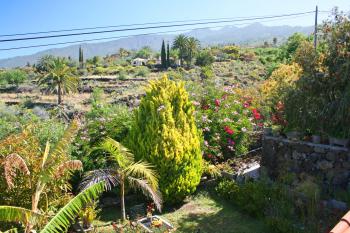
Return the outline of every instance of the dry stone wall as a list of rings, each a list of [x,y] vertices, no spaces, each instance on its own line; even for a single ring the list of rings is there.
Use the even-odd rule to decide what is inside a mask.
[[[316,182],[320,185],[322,191],[331,192],[338,188],[350,188],[350,152],[348,148],[338,147],[327,145],[317,144],[301,141],[294,141],[279,137],[264,136],[263,141],[263,154],[261,164],[267,171],[268,175],[273,178],[276,178],[287,173],[294,173],[296,176],[295,180],[306,175],[313,177]]]

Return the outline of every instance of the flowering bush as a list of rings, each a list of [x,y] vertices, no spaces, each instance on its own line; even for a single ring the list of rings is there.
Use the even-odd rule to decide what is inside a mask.
[[[196,108],[197,127],[201,129],[204,138],[203,145],[204,158],[213,162],[233,157],[247,152],[250,144],[249,133],[262,126],[263,117],[259,110],[252,106],[252,97],[240,97],[235,92],[234,86],[226,87],[222,90],[218,90],[213,84],[204,84],[205,87],[199,91],[197,89],[196,93],[192,93],[193,101]]]
[[[85,170],[90,170],[102,168],[108,165],[106,161],[107,156],[101,156],[101,153],[92,149],[98,145],[104,138],[109,137],[119,141],[123,141],[130,130],[132,118],[132,112],[130,112],[126,106],[110,104],[106,103],[103,99],[103,91],[100,89],[95,89],[91,97],[92,106],[91,110],[85,114],[85,122],[76,139],[75,144],[75,150],[73,151],[73,155],[83,161]]]

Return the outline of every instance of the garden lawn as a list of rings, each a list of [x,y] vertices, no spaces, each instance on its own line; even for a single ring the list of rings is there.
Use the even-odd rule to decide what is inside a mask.
[[[200,191],[186,200],[183,204],[176,208],[169,209],[165,209],[163,214],[160,214],[177,228],[177,233],[226,233],[267,233],[269,232],[263,222],[243,214],[234,206],[218,197],[213,191],[209,191],[202,188]],[[120,216],[119,209],[109,208],[102,211],[100,219],[96,225],[106,224]],[[113,232],[111,226],[100,228],[98,232]]]

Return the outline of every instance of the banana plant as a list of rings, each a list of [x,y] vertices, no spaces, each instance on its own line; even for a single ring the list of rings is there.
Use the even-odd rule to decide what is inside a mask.
[[[40,233],[51,233],[66,232],[67,230],[78,214],[83,208],[94,200],[98,198],[101,193],[105,191],[105,185],[103,181],[90,186],[84,190],[72,199],[49,220],[45,226],[41,229]],[[39,221],[46,220],[47,216],[38,213],[31,210],[19,207],[9,206],[0,206],[0,221],[7,222],[19,222],[26,226],[31,225],[35,225]],[[26,227],[26,233],[30,232]]]
[[[50,143],[47,142],[42,158],[40,170],[37,179],[31,179],[31,173],[24,159],[20,155],[13,153],[5,157],[3,164],[4,168],[4,176],[9,189],[15,188],[15,180],[17,170],[28,176],[29,184],[34,187],[32,195],[31,208],[31,212],[39,215],[42,214],[38,207],[41,196],[47,186],[48,183],[62,178],[68,172],[75,170],[82,170],[82,163],[78,160],[69,160],[69,156],[67,154],[68,146],[72,141],[78,129],[78,121],[74,120],[65,132],[63,136],[53,149],[54,150],[50,150]],[[27,218],[27,221],[21,221],[26,224],[25,231],[30,232],[33,227],[38,223]],[[15,214],[19,207],[12,207],[12,210]],[[35,216],[32,213],[31,216]]]

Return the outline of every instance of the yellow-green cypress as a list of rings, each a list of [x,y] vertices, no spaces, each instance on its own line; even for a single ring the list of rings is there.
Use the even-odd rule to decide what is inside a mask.
[[[139,107],[135,112],[135,119],[128,142],[134,153],[136,158],[141,160],[145,160],[153,164],[159,175],[159,186],[165,201],[169,203],[173,203],[181,201],[188,195],[194,192],[200,181],[202,170],[202,157],[200,147],[200,142],[199,133],[196,128],[194,114],[194,107],[189,99],[183,83],[169,80],[165,75],[162,79],[155,81],[151,81],[149,86],[146,91],[146,96],[142,99]]]

